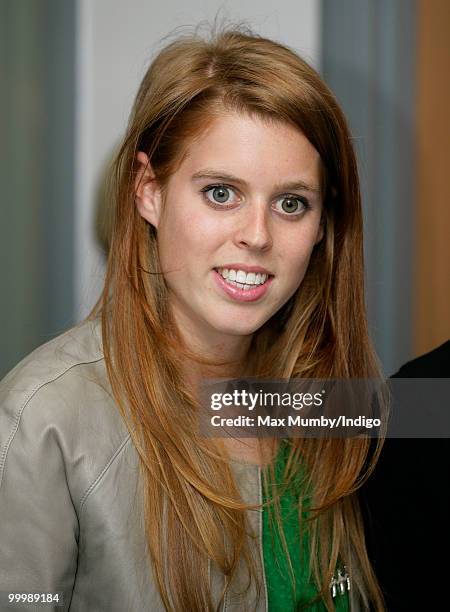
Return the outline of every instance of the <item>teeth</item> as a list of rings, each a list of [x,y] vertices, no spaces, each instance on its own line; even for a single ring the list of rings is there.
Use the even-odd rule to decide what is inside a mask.
[[[239,270],[223,268],[217,268],[218,272],[226,279],[233,284],[237,284],[241,289],[245,285],[250,287],[246,287],[243,289],[247,290],[252,286],[257,285],[263,284],[267,279],[268,275],[264,274],[251,272],[247,273],[243,270]]]

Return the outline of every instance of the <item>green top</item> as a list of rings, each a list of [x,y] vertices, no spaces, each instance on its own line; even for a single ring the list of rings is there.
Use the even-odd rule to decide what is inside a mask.
[[[288,561],[285,554],[279,531],[274,532],[274,549],[272,545],[272,538],[269,526],[269,509],[264,506],[263,515],[263,552],[268,598],[268,606],[269,612],[291,612],[304,609],[310,612],[323,612],[327,610],[322,600],[308,607],[302,607],[317,595],[318,591],[312,579],[308,579],[309,557],[310,551],[308,530],[305,525],[302,542],[300,546],[300,527],[298,517],[298,493],[291,486],[280,499],[280,509],[284,532],[295,577],[296,591],[296,597],[294,598]],[[289,445],[282,439],[275,466],[275,472],[276,484],[281,483],[282,476],[286,460],[289,453]],[[334,600],[337,612],[347,612],[349,608],[348,592],[343,595],[338,593]],[[261,485],[264,503],[267,499],[263,485]],[[305,508],[302,512],[302,517],[308,516]]]

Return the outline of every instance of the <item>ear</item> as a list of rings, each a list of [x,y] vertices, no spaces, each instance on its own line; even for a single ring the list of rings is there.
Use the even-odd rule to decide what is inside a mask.
[[[139,214],[157,229],[159,224],[162,210],[162,201],[161,190],[155,176],[148,157],[144,152],[139,151],[136,156],[136,160],[138,167],[135,179],[135,201]]]

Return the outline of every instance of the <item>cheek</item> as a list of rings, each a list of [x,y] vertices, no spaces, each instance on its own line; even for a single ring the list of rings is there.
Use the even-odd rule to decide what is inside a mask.
[[[158,233],[159,250],[162,261],[177,261],[185,269],[192,260],[198,260],[204,266],[217,265],[217,261],[210,261],[206,259],[210,254],[214,259],[214,252],[223,240],[223,224],[204,212],[197,206],[175,206],[168,210],[160,226]]]
[[[280,260],[286,268],[286,277],[289,278],[291,286],[295,286],[299,284],[305,275],[314,246],[314,237],[308,233],[308,235],[300,237],[298,235],[291,240],[286,241],[280,257]]]

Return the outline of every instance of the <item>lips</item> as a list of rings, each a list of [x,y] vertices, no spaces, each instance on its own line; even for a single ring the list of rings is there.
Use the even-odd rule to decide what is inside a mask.
[[[245,290],[238,287],[227,282],[218,271],[214,268],[213,273],[216,284],[221,293],[225,293],[226,294],[235,301],[240,302],[253,302],[263,297],[269,289],[274,277],[270,275],[263,284],[255,285],[253,288]]]
[[[219,269],[214,270],[218,273],[230,284],[239,286],[242,289],[248,290],[254,286],[264,284],[269,277],[267,274],[263,273],[247,272],[242,270],[228,269],[227,268]]]

